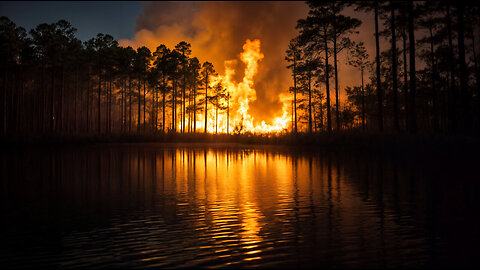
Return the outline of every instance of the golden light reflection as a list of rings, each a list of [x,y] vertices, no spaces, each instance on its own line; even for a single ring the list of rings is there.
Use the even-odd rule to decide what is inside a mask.
[[[339,222],[346,223],[351,221],[341,215],[340,206],[351,208],[355,204],[340,194],[349,191],[349,187],[339,184],[336,164],[325,165],[329,170],[313,166],[311,160],[293,155],[286,155],[255,149],[220,150],[203,148],[198,150],[173,150],[165,156],[172,159],[166,167],[174,169],[166,175],[171,181],[165,181],[165,190],[185,200],[175,200],[176,207],[198,209],[199,213],[192,213],[193,230],[203,242],[199,249],[216,254],[218,258],[235,257],[240,251],[242,255],[241,260],[261,260],[264,252],[279,244],[285,243],[292,236],[292,232],[279,230],[275,242],[270,241],[271,234],[266,233],[269,224],[290,224],[293,218],[303,218],[312,208],[310,204],[332,206],[332,215],[338,218]]]
[[[242,207],[242,223],[243,231],[241,235],[244,241],[249,244],[259,242],[262,240],[258,233],[259,233],[260,229],[259,224],[260,215],[258,209],[254,204],[247,201]],[[251,245],[249,247],[257,247]],[[248,246],[244,248],[248,249]]]

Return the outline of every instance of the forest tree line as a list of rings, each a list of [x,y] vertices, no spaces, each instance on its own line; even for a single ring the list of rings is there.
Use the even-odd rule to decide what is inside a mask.
[[[209,62],[200,63],[197,57],[191,57],[191,45],[183,40],[171,49],[161,43],[153,53],[146,47],[140,47],[136,50],[131,47],[121,47],[111,35],[101,34],[82,43],[75,35],[76,30],[69,22],[62,20],[52,24],[43,23],[28,32],[23,28],[18,26],[6,17],[0,17],[0,41],[2,94],[1,99],[1,128],[3,136],[21,134],[60,135],[83,134],[108,135],[113,133],[131,134],[159,132],[206,132],[207,121],[211,121],[204,112],[211,109],[224,111],[228,109],[224,105],[229,97],[221,84],[210,85],[210,76],[216,75],[213,65]],[[204,121],[203,127],[196,127],[199,120]],[[205,119],[197,119],[201,112]]]
[[[453,2],[447,1],[307,1],[309,8],[308,16],[297,21],[298,36],[292,39],[286,52],[286,56],[292,76],[293,85],[289,90],[292,94],[292,132],[328,132],[346,129],[415,133],[422,132],[474,134],[480,132],[480,94],[478,58],[478,47],[480,11],[475,4],[466,7],[462,1]],[[375,55],[369,55],[362,40],[357,35],[361,20],[344,14],[345,9],[361,10],[373,18],[375,25]],[[359,70],[361,84],[340,89],[338,85],[340,62],[353,66]],[[344,90],[347,98],[342,105],[339,98],[339,92]],[[388,41],[381,48],[381,39]],[[383,23],[383,31],[378,30]]]
[[[458,132],[470,134],[480,132],[480,94],[478,58],[479,10],[476,6],[463,6],[463,2],[435,1],[307,1],[309,8],[308,16],[297,21],[298,36],[291,40],[285,56],[292,74],[292,86],[288,89],[292,95],[291,132],[330,132],[350,129],[371,131],[418,132]],[[76,29],[64,19],[52,24],[43,23],[27,32],[6,17],[0,17],[0,70],[1,90],[0,103],[2,136],[28,135],[121,134],[180,132],[207,132],[207,124],[216,128],[219,111],[229,116],[229,94],[221,84],[210,87],[210,76],[216,75],[214,67],[210,62],[201,63],[191,53],[191,45],[183,40],[172,49],[160,44],[153,53],[146,47],[137,48],[123,47],[109,34],[100,34],[84,42],[75,37]],[[375,20],[375,56],[369,56],[363,42],[357,36],[361,20],[343,14],[348,7],[365,12]],[[340,61],[360,70],[361,84],[340,89],[339,85]],[[207,111],[215,109],[214,119],[209,119]],[[348,98],[341,104],[342,90]],[[380,38],[389,41],[380,47]],[[382,23],[384,31],[378,31]]]

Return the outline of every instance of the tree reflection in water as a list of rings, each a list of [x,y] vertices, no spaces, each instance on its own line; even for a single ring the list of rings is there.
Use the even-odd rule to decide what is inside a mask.
[[[5,151],[1,154],[2,182],[2,209],[1,264],[7,266],[74,266],[78,267],[121,266],[179,266],[342,267],[390,267],[472,265],[477,253],[479,202],[475,194],[479,184],[472,177],[475,167],[472,160],[435,159],[434,163],[425,158],[404,158],[379,154],[352,152],[303,152],[284,147],[201,146],[183,145],[131,145],[127,146],[105,146],[25,149],[13,152]]]

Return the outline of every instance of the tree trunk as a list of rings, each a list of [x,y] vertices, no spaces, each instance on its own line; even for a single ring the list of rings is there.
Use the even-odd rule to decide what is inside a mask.
[[[163,99],[162,103],[163,107],[162,118],[162,125],[163,133],[165,133],[165,122],[166,104],[166,85],[165,78],[162,74],[163,80],[163,84],[162,99]]]
[[[62,65],[61,74],[61,84],[60,89],[59,104],[58,113],[57,111],[58,116],[57,120],[58,122],[57,126],[59,127],[60,132],[63,132],[63,127],[64,129],[63,122],[63,112],[64,94],[64,86],[65,82],[64,77],[64,68]]]
[[[99,67],[99,75],[98,92],[98,116],[97,131],[99,135],[101,132],[101,70]]]
[[[90,118],[89,120],[90,110],[90,75],[88,71],[87,74],[87,93],[86,112],[86,132],[89,133],[89,129],[90,125],[89,126]]]
[[[73,129],[75,134],[77,134],[77,108],[78,84],[79,84],[78,77],[78,72],[75,72],[75,78],[74,95],[74,127]]]
[[[449,95],[448,99],[449,101],[449,128],[451,132],[457,132],[457,123],[456,106],[457,92],[455,86],[455,72],[454,55],[453,40],[452,29],[452,25],[450,11],[450,5],[447,0],[447,10],[446,8],[447,16],[447,28],[449,44],[449,56],[450,76]]]
[[[54,120],[55,116],[54,95],[55,97],[55,71],[53,67],[52,68],[52,75],[51,80],[52,86],[51,91],[50,102],[51,100],[50,106],[51,106],[50,125],[50,130],[53,135],[55,128],[54,124],[55,124]]]
[[[16,70],[14,78],[14,88],[12,92],[11,99],[10,107],[11,113],[12,130],[13,134],[18,134],[18,120],[20,111],[19,102],[19,86],[21,77],[20,72]]]
[[[7,79],[8,71],[7,62],[5,59],[5,68],[3,76],[4,77],[3,84],[2,103],[2,132],[3,136],[6,136],[6,129],[7,117],[6,119],[7,113],[7,101],[6,103],[7,97]]]
[[[99,74],[98,91],[98,116],[97,131],[99,135],[101,132],[101,80],[101,70],[99,67]]]
[[[376,55],[376,77],[378,105],[378,127],[380,132],[384,131],[383,130],[383,91],[381,87],[380,72],[380,54],[379,41],[378,20],[378,1],[375,1],[375,9],[374,7],[375,15],[375,33]]]
[[[194,78],[193,87],[193,101],[194,105],[193,116],[194,121],[193,126],[193,132],[196,133],[196,117],[197,113],[196,98],[196,78]]]
[[[364,71],[362,67],[361,72],[361,76],[362,94],[362,130],[365,130],[365,97],[364,84],[364,80],[363,75]]]
[[[138,82],[138,88],[137,86],[138,94],[138,103],[137,120],[137,133],[141,132],[140,131],[141,117],[141,81],[139,77]]]
[[[458,3],[457,9],[458,27],[458,48],[460,68],[460,78],[462,102],[463,122],[463,128],[465,133],[471,133],[471,124],[472,124],[470,111],[469,100],[470,97],[467,83],[468,77],[468,73],[465,58],[464,32],[464,10],[463,3]]]
[[[325,74],[326,92],[327,112],[327,130],[330,135],[331,132],[331,114],[330,101],[329,84],[329,80],[328,51],[327,34],[327,30],[328,29],[324,28],[324,40],[325,60]]]
[[[146,81],[144,78],[143,87],[143,132],[145,132],[146,124]]]
[[[110,78],[109,83],[109,94],[108,111],[108,132],[111,133],[112,125],[112,78]]]
[[[172,113],[172,128],[173,132],[176,132],[176,80],[174,80],[173,83],[173,92]]]
[[[204,129],[204,133],[207,133],[207,122],[208,104],[207,102],[208,98],[208,74],[206,71],[205,82],[205,106],[204,125],[205,123]]]
[[[188,133],[191,133],[191,128],[192,114],[191,110],[188,110],[188,121],[186,120],[187,121],[186,125],[188,126]],[[190,90],[188,94],[188,105],[186,105],[186,108],[190,108],[191,106],[191,101],[192,91]]]
[[[296,95],[297,91],[296,80],[296,55],[294,51],[294,64],[293,68],[294,86],[294,132],[295,134],[298,132],[297,127],[297,102]]]
[[[229,102],[230,96],[228,93],[227,98],[227,134],[229,134],[229,110],[230,104]]]
[[[31,106],[28,110],[26,110],[25,103],[25,83],[28,79],[24,78],[26,77],[25,73],[22,68],[21,73],[20,73],[22,77],[20,81],[21,81],[21,87],[19,99],[19,106],[21,109],[20,111],[25,112],[19,115],[18,121],[19,133],[20,131],[24,133],[25,133],[26,128],[25,127],[27,119],[26,117],[31,118],[33,118],[33,115],[30,115],[31,110],[33,110],[35,106]],[[30,130],[33,132],[33,129]]]
[[[109,90],[110,92],[109,85],[109,81],[110,79],[108,75],[106,74],[104,82],[104,88],[106,92],[105,117],[105,134],[108,134],[109,118],[109,94],[110,96]]]
[[[12,71],[12,80],[11,78],[12,85],[9,92],[9,101],[7,106],[8,108],[7,113],[8,121],[9,125],[7,127],[7,131],[11,133],[11,134],[15,134],[15,113],[17,110],[17,108],[15,108],[15,101],[14,103],[15,97],[16,92],[17,94],[18,82],[18,75],[15,69],[13,73]]]
[[[291,120],[292,130],[292,134],[294,134],[294,100],[292,100],[291,103]]]
[[[158,85],[156,81],[155,84],[152,90],[152,115],[151,119],[152,121],[152,132],[156,133],[157,127],[157,113],[158,115],[157,108],[157,93]]]
[[[45,73],[45,68],[46,67],[42,66],[41,73],[41,78],[40,82],[41,88],[41,98],[42,104],[41,109],[39,105],[39,112],[38,110],[39,116],[39,124],[41,124],[40,128],[39,128],[42,133],[46,133],[46,124],[45,119],[47,115],[46,112],[46,93],[45,80],[46,82]],[[5,76],[4,87],[4,95],[6,92],[6,78]],[[2,117],[2,122],[5,115],[5,112]],[[3,123],[2,125],[2,130],[3,128]],[[5,75],[6,77],[6,72]]]
[[[121,109],[120,112],[121,131],[123,134],[124,130],[124,98],[125,86],[125,82],[124,78],[122,78],[121,83],[121,96],[120,105]]]
[[[123,78],[122,86],[123,90],[121,96],[122,100],[121,101],[121,129],[122,133],[124,133],[126,128],[125,129],[126,123],[126,78]]]
[[[408,25],[409,41],[410,55],[409,53],[410,59],[410,96],[410,123],[411,125],[410,130],[413,134],[417,132],[416,113],[416,82],[415,59],[415,42],[414,31],[413,4],[412,0],[408,0]]]
[[[309,133],[312,133],[312,110],[311,93],[311,76],[312,75],[308,74],[308,85],[309,103]]]
[[[436,83],[435,75],[436,77],[435,56],[434,46],[433,39],[433,30],[431,25],[429,28],[430,38],[431,60],[431,65],[432,70],[431,71],[432,88],[433,114],[433,128],[435,132],[437,132],[439,128],[438,115],[437,94]]]
[[[480,130],[480,71],[478,66],[477,55],[475,48],[475,40],[473,26],[471,29],[472,45],[474,61],[475,74],[476,79],[477,97],[477,120],[478,124],[477,128],[479,132]]]
[[[183,99],[182,106],[182,133],[185,133],[185,129],[186,115],[186,96],[185,98],[186,92],[186,73],[184,69],[183,80],[182,98]]]
[[[405,28],[404,26],[402,30],[403,42],[403,52],[404,72],[404,90],[403,88],[404,94],[404,101],[405,109],[404,107],[405,113],[405,130],[409,130],[409,103],[408,86],[407,57],[407,47],[406,42],[407,38]]]
[[[132,86],[132,80],[130,76],[129,77],[129,88],[128,92],[129,100],[129,118],[128,123],[129,121],[128,128],[128,132],[131,133],[132,123]]]
[[[393,2],[391,2],[391,29],[392,41],[391,39],[392,47],[392,77],[393,105],[393,109],[394,127],[396,131],[400,130],[399,118],[398,109],[398,85],[397,78],[398,80],[397,73],[397,54],[395,26],[395,8]]]
[[[338,79],[337,57],[337,42],[336,31],[335,18],[334,16],[333,23],[333,29],[334,33],[333,42],[333,49],[334,63],[335,83],[335,89],[336,109],[336,128],[338,132],[341,128],[341,124],[339,112],[340,108],[339,98]]]
[[[324,124],[323,121],[323,109],[322,98],[320,98],[319,106],[320,112],[320,131],[324,130],[323,129]]]

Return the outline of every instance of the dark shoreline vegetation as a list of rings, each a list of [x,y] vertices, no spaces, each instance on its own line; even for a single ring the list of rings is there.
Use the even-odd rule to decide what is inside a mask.
[[[478,160],[478,153],[480,153],[480,139],[475,136],[468,136],[460,134],[425,134],[419,135],[388,133],[369,133],[349,130],[330,135],[326,133],[316,134],[268,134],[263,135],[243,134],[228,135],[224,134],[180,134],[176,133],[156,134],[133,134],[129,135],[113,134],[106,136],[93,136],[89,135],[79,136],[21,137],[9,138],[0,142],[0,147],[6,151],[21,148],[34,148],[55,147],[112,146],[119,145],[126,146],[133,145],[139,147],[145,146],[160,147],[178,147],[223,148],[228,147],[239,148],[278,147],[302,152],[317,151],[339,151],[386,153],[413,158],[417,154],[418,158],[428,156],[435,158],[459,159],[467,159]]]

